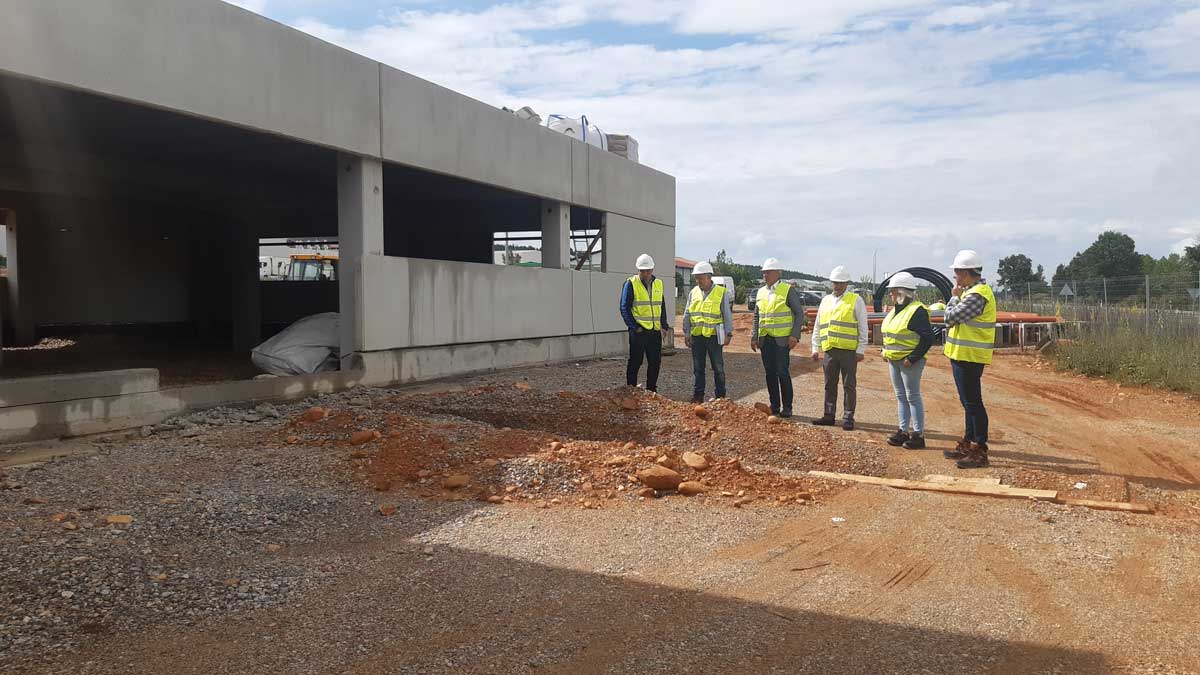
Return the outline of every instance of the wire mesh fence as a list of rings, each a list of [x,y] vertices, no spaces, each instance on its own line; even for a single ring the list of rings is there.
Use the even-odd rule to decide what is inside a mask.
[[[1029,283],[1001,289],[998,299],[1001,307],[1009,311],[1033,311],[1063,316],[1097,308],[1119,308],[1149,311],[1200,313],[1200,274],[1179,275],[1145,275],[1105,278],[1073,279],[1054,279],[1048,284]]]

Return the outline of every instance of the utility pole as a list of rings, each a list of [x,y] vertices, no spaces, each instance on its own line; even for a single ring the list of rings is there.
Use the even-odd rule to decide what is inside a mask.
[[[1102,278],[1104,287],[1104,305],[1107,306],[1108,304],[1107,281],[1106,277]]]
[[[1145,277],[1145,294],[1146,298],[1147,326],[1147,331],[1149,331],[1151,325],[1150,308],[1150,275],[1146,274]]]

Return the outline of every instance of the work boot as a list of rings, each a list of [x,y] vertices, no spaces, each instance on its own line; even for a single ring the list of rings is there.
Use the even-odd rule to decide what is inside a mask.
[[[705,403],[703,394],[694,394],[691,400],[692,404],[701,404]]]
[[[916,450],[925,449],[926,445],[922,434],[918,433],[914,433],[909,436],[907,441],[903,443],[902,447],[909,450]]]
[[[965,469],[980,468],[989,466],[989,462],[987,454],[988,449],[986,444],[971,443],[964,458],[957,461],[956,466],[960,469]]]
[[[909,434],[903,430],[899,430],[887,439],[888,444],[894,447],[899,447],[905,444],[909,439]]]
[[[846,418],[842,425],[843,430],[848,431],[853,431],[855,428],[855,426],[853,418]]]
[[[946,450],[942,452],[945,459],[961,459],[965,457],[970,445],[970,441],[965,438],[959,440],[954,449],[955,450]]]
[[[782,418],[791,418],[793,414],[792,410],[790,409],[785,409],[781,410],[778,416]]]
[[[832,426],[836,424],[836,421],[833,415],[828,414],[819,418],[812,420],[812,425],[825,426]]]

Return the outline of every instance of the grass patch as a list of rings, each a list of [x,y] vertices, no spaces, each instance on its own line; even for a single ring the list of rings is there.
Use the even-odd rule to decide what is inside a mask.
[[[1070,342],[1063,344],[1057,358],[1058,367],[1090,376],[1107,378],[1119,382],[1200,395],[1200,325],[1194,315],[1152,317],[1148,323],[1144,314],[1133,316],[1125,312],[1107,312],[1096,315],[1069,331]]]

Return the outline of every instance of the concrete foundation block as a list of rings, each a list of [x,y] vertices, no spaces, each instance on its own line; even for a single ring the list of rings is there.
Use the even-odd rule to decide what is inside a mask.
[[[145,368],[79,373],[0,380],[0,408],[43,403],[48,403],[153,392],[159,390],[159,373],[158,369]]]

